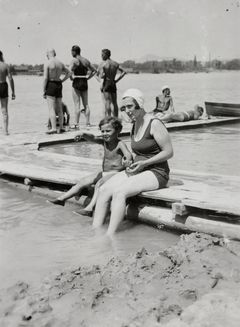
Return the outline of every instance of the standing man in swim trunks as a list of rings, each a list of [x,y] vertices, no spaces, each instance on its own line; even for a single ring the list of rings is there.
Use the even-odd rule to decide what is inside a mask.
[[[101,89],[104,105],[105,112],[105,116],[109,116],[113,115],[114,117],[118,117],[117,91],[116,84],[119,81],[125,76],[126,72],[120,67],[118,63],[114,61],[110,58],[112,52],[108,49],[102,49],[102,58],[103,62],[99,65],[98,69],[98,73],[97,73],[99,78],[104,79],[102,84]],[[121,72],[117,79],[115,79],[118,72]],[[111,105],[113,105],[113,112],[111,106]]]
[[[57,114],[59,118],[59,134],[65,131],[63,128],[63,122],[62,99],[62,83],[69,78],[70,74],[69,70],[65,66],[65,65],[56,58],[56,53],[54,49],[49,49],[47,53],[48,62],[44,66],[44,73],[43,92],[43,96],[47,101],[49,112],[49,120],[50,118],[52,128],[45,133],[49,134],[53,134],[57,133],[56,118]],[[60,78],[63,73],[65,75],[62,79]]]
[[[170,89],[168,85],[166,85],[162,87],[162,94],[158,95],[156,98],[156,108],[154,109],[154,113],[163,114],[174,112],[173,100],[170,94]],[[160,114],[159,117],[160,119]]]
[[[3,118],[3,125],[4,133],[5,135],[9,135],[8,130],[8,119],[9,121],[8,112],[8,85],[6,79],[8,77],[12,93],[12,100],[16,99],[15,98],[15,94],[14,81],[10,70],[9,65],[4,62],[3,55],[2,51],[0,51],[0,97],[1,107]]]
[[[84,112],[86,119],[86,125],[90,127],[90,111],[88,103],[88,83],[87,81],[95,75],[97,71],[96,71],[95,67],[91,64],[89,60],[81,56],[81,51],[80,46],[74,45],[71,51],[74,59],[70,62],[71,79],[73,80],[72,87],[72,93],[75,109],[75,122],[72,128],[78,129],[79,127],[80,114]],[[84,109],[80,110],[81,104],[82,99],[83,108]],[[89,75],[87,75],[88,73],[89,71]]]
[[[163,123],[164,122],[168,123],[169,122],[183,122],[187,121],[196,120],[200,119],[203,114],[204,111],[203,108],[198,105],[195,105],[193,110],[178,112],[166,113],[164,116],[160,117],[159,117]],[[158,117],[158,113],[154,116]]]

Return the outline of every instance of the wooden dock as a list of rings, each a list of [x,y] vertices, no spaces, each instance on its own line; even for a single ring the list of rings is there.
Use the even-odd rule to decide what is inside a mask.
[[[240,240],[240,177],[216,175],[182,171],[176,171],[171,172],[171,177],[167,188],[155,191],[145,192],[131,200],[127,214],[129,218],[149,223],[156,226],[177,229],[185,232],[194,231],[204,232]],[[41,133],[33,133],[13,134],[9,136],[2,136],[0,143],[1,156],[0,169],[2,176],[15,176],[23,180],[27,178],[33,181],[34,185],[44,183],[68,187],[75,184],[83,177],[98,172],[101,168],[101,160],[85,158],[39,151],[40,147],[56,143],[71,142],[79,132],[75,131],[62,134],[48,135]],[[239,121],[240,118],[227,118],[205,120],[204,124],[209,121],[213,124]],[[169,130],[183,128],[182,123],[166,124]],[[122,130],[124,135],[129,135],[129,125]],[[98,128],[91,128],[88,132],[99,134]],[[196,128],[195,121],[188,123]]]

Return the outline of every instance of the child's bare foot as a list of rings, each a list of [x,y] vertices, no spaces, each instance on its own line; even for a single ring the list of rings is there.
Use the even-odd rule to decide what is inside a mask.
[[[47,202],[57,205],[64,206],[65,205],[65,201],[63,200],[56,199],[54,200],[47,200]]]
[[[94,211],[90,210],[81,209],[73,212],[80,215],[92,217],[93,213],[93,212]]]

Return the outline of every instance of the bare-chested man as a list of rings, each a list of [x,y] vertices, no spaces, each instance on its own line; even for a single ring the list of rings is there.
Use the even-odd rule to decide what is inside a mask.
[[[52,134],[57,133],[56,120],[56,114],[59,118],[59,134],[65,131],[63,128],[63,123],[62,100],[62,83],[69,78],[70,74],[69,70],[65,66],[65,65],[56,58],[56,53],[54,49],[49,49],[47,53],[48,62],[44,66],[44,74],[43,91],[43,95],[47,100],[49,112],[49,120],[50,118],[52,129],[46,132],[48,134]],[[60,78],[63,73],[65,75],[62,79]]]
[[[86,125],[90,127],[90,111],[88,103],[88,83],[87,81],[95,75],[97,71],[96,71],[95,67],[91,64],[89,60],[81,56],[81,50],[79,46],[73,45],[71,50],[73,58],[70,64],[70,70],[72,73],[71,77],[73,81],[72,86],[72,92],[75,109],[75,120],[74,124],[71,128],[79,129],[79,124],[80,116],[81,112],[85,114],[86,120]],[[82,100],[83,108],[81,111],[81,101]]]
[[[103,62],[99,65],[98,72],[98,77],[104,80],[102,84],[101,90],[103,97],[105,112],[105,116],[109,116],[114,115],[112,116],[118,117],[117,93],[116,83],[122,79],[126,73],[123,69],[118,63],[114,61],[110,58],[111,54],[111,51],[107,49],[102,49],[102,56]],[[117,72],[120,72],[120,75],[116,78]],[[113,113],[112,110],[111,105],[113,105]]]
[[[6,135],[10,134],[8,132],[8,123],[9,119],[8,114],[8,85],[6,80],[7,78],[8,77],[12,93],[12,100],[16,99],[15,98],[15,94],[14,81],[8,64],[5,63],[4,60],[2,51],[0,51],[0,95],[1,109],[3,117],[3,126],[4,134]]]
[[[170,94],[170,90],[169,86],[166,85],[162,87],[162,94],[158,95],[156,98],[156,108],[154,109],[154,113],[163,114],[170,113],[174,112],[173,101],[173,100]]]

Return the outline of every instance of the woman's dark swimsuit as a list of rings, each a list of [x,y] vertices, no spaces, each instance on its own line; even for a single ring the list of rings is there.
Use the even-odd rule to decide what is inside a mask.
[[[78,90],[81,91],[87,91],[88,89],[88,83],[86,78],[74,78],[72,85],[73,88]],[[78,65],[74,70],[74,75],[79,76],[86,76],[88,71],[88,68],[84,66],[80,60],[78,60]]]
[[[133,126],[131,136],[131,146],[133,151],[136,155],[134,162],[148,159],[158,154],[161,150],[161,149],[151,134],[150,135],[152,121],[158,118],[154,118],[150,120],[150,121],[146,129],[142,138],[138,141],[134,141],[134,124]],[[165,162],[158,163],[145,167],[143,171],[151,171],[155,175],[157,179],[159,184],[159,188],[166,186],[167,182],[169,178],[169,174],[170,170],[169,171],[168,161],[163,161]]]
[[[46,90],[45,94],[48,96],[54,97],[57,98],[62,98],[62,82],[60,81],[48,81],[47,84]]]
[[[0,85],[0,98],[7,98],[8,96],[8,86],[7,82],[1,82]]]

